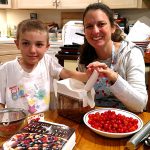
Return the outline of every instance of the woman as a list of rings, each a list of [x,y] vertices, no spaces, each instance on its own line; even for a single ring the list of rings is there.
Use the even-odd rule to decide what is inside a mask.
[[[143,57],[143,51],[133,43],[126,41],[121,38],[117,38],[119,42],[114,42],[116,30],[116,25],[113,16],[113,12],[109,7],[104,4],[100,3],[95,3],[88,6],[85,10],[83,16],[83,20],[85,36],[85,43],[81,48],[81,52],[78,63],[78,70],[84,71],[88,68],[97,67],[97,71],[101,74],[95,85],[96,96],[95,101],[97,106],[111,107],[115,107],[129,110],[135,112],[141,112],[145,109],[147,102],[148,97],[147,94],[145,82],[145,65]]]

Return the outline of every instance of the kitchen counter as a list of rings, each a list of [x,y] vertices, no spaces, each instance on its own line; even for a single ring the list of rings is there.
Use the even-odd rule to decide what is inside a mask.
[[[0,44],[14,44],[14,38],[1,37],[0,38]]]
[[[48,112],[44,112],[44,117],[46,121],[54,122],[62,124],[65,124],[75,129],[76,137],[76,144],[73,150],[94,150],[92,149],[101,150],[125,150],[125,148],[127,141],[132,137],[121,138],[119,139],[107,138],[99,135],[90,130],[84,123],[77,123],[73,121],[60,116],[61,115],[58,115],[57,111],[46,111]],[[142,119],[145,125],[150,119],[150,113],[146,112],[144,112],[137,115]],[[0,149],[1,147],[3,142],[4,142],[8,139],[6,138],[1,137],[0,140]],[[142,150],[146,149],[142,143],[140,146],[139,144],[138,150]]]
[[[14,42],[15,38],[14,38],[0,37],[0,44],[14,44]],[[55,47],[60,46],[64,45],[63,44],[62,40],[58,40],[56,41],[49,41],[50,45],[54,46]]]
[[[16,56],[20,56],[20,50],[17,49],[15,44],[11,43],[13,44],[8,43],[10,44],[0,44],[0,64],[1,64],[5,62],[12,60],[16,58]]]
[[[14,43],[14,39],[12,38],[0,38],[0,64],[11,60],[16,58],[16,56],[20,56],[20,49],[19,51]],[[60,48],[62,45],[62,41],[50,41],[50,46],[47,52],[47,54],[50,54],[53,58],[57,60],[58,59],[54,56],[58,53],[59,50],[60,52]]]

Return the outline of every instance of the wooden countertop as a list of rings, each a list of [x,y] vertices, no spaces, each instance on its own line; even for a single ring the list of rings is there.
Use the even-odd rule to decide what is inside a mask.
[[[118,139],[107,138],[99,135],[90,130],[84,123],[79,123],[81,124],[72,121],[68,119],[62,117],[57,114],[57,111],[49,111],[44,113],[45,117],[45,120],[58,123],[65,124],[75,129],[76,135],[76,144],[73,150],[94,150],[92,149],[99,150],[124,150],[125,148],[126,143],[131,137],[124,138]],[[150,119],[150,113],[146,112],[144,112],[140,114],[137,115],[143,120],[144,124],[148,122]],[[141,145],[140,146],[137,150],[143,150],[145,146]],[[3,142],[7,139],[1,138],[0,139],[0,143],[2,146],[2,142]]]
[[[16,54],[20,54],[20,50],[18,50],[15,44],[0,44],[0,56],[7,55]],[[77,59],[79,55],[68,55],[60,54],[56,54],[56,56],[58,59],[62,59],[65,60],[63,59],[72,60],[77,60]],[[150,53],[145,53],[144,58],[146,64],[149,63],[150,63]]]
[[[15,44],[0,44],[0,56],[6,55],[19,54],[20,54],[20,50],[18,50]]]

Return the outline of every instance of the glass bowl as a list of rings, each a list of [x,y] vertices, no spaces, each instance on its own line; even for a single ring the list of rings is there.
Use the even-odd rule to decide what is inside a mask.
[[[15,134],[21,127],[24,123],[25,120],[27,116],[24,110],[19,108],[3,108],[5,109],[0,109],[0,136],[3,137],[9,137]]]

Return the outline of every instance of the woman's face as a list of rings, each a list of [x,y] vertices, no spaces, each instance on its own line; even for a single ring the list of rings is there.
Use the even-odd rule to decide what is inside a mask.
[[[38,64],[38,63],[42,58],[44,54],[47,50],[49,46],[47,42],[47,36],[46,32],[38,31],[26,31],[26,32],[21,34],[19,38],[20,39],[15,42],[19,50],[20,48],[22,56],[23,64],[27,67],[33,67]]]
[[[110,22],[107,16],[102,10],[98,9],[96,10],[89,10],[85,16],[84,19],[84,28],[85,36],[87,40],[95,49],[99,49],[99,48],[107,46],[107,42],[108,44],[111,40],[111,35],[115,30],[115,28],[111,26]]]

